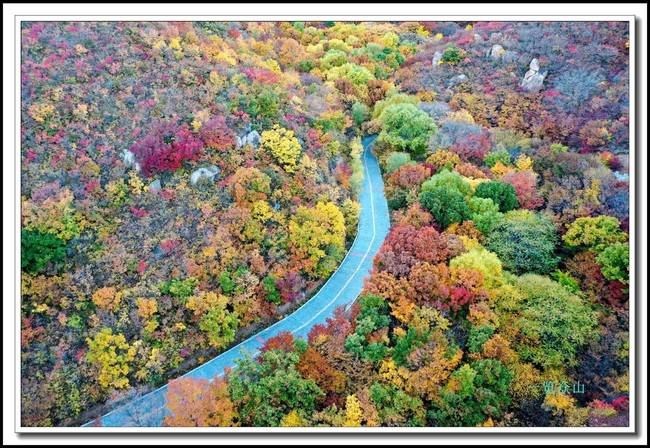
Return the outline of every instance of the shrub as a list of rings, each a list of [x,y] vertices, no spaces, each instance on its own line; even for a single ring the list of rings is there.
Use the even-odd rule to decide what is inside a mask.
[[[461,61],[464,57],[464,51],[457,47],[452,45],[446,48],[442,56],[442,62],[454,65]]]
[[[177,126],[175,122],[158,124],[142,139],[131,146],[130,151],[134,154],[146,176],[169,171],[173,171],[181,167],[184,161],[196,160],[202,155],[203,144],[191,131],[187,125]]]
[[[64,240],[51,233],[25,230],[21,230],[21,268],[26,272],[33,274],[41,272],[52,266],[58,269],[65,259],[66,253],[66,245]]]
[[[227,150],[235,145],[235,135],[228,127],[222,115],[209,120],[209,121],[200,127],[200,136],[207,147],[221,151]]]
[[[170,295],[174,297],[186,298],[192,295],[197,284],[197,280],[193,278],[188,278],[184,280],[178,279],[173,279],[162,283],[159,287],[162,294]]]

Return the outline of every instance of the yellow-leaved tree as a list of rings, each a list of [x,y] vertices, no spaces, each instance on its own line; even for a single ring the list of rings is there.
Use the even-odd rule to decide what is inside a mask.
[[[324,278],[333,272],[342,258],[345,248],[345,237],[346,233],[344,216],[340,209],[332,202],[319,202],[315,207],[311,208],[300,206],[289,222],[289,244],[294,261],[308,274],[317,278]]]
[[[355,395],[348,395],[346,399],[345,418],[344,426],[349,427],[357,427],[361,426],[362,416],[362,410],[359,401]]]
[[[113,334],[112,328],[104,328],[91,339],[86,339],[89,349],[85,359],[98,369],[98,380],[99,384],[103,389],[114,388],[126,388],[130,385],[127,376],[130,370],[129,363],[134,359],[136,350],[128,344],[125,338],[122,334]]]
[[[285,415],[282,419],[280,426],[283,427],[302,427],[307,426],[306,422],[296,410],[292,410],[292,411]]]
[[[199,320],[199,328],[207,334],[208,341],[211,346],[218,349],[225,347],[234,340],[236,332],[239,327],[239,319],[236,312],[227,310],[228,300],[226,296],[212,292],[202,292],[187,299],[186,307],[194,312],[194,316]]]
[[[279,164],[282,166],[287,173],[293,173],[301,156],[301,146],[293,131],[284,128],[276,125],[270,130],[262,132],[261,139],[261,144],[262,148],[268,150]]]

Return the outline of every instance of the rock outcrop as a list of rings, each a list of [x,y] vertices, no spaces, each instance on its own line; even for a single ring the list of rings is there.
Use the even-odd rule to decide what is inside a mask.
[[[440,51],[436,51],[432,59],[432,67],[435,68],[439,65],[443,55],[444,54]]]
[[[220,173],[220,168],[214,165],[207,167],[203,167],[196,170],[192,172],[190,179],[192,185],[196,185],[200,182],[204,180],[210,182],[214,181],[215,177]]]
[[[494,44],[488,52],[488,56],[493,60],[500,60],[505,53],[505,50],[502,45],[498,44]]]
[[[148,186],[149,191],[156,193],[160,191],[162,187],[161,185],[161,181],[159,179],[155,179],[157,180],[152,181]]]
[[[121,153],[123,163],[128,167],[133,168],[138,172],[140,171],[140,165],[137,161],[134,153],[127,149],[126,149]]]
[[[261,136],[255,129],[243,135],[236,137],[237,148],[241,148],[245,146],[249,145],[253,146],[253,148],[257,149],[261,141]]]
[[[468,79],[466,75],[464,74],[460,74],[451,78],[449,82],[449,86],[452,87],[467,81]]]
[[[548,72],[540,73],[540,68],[538,58],[534,58],[530,63],[529,68],[521,82],[520,85],[523,89],[529,92],[538,92],[542,88],[544,80]]]

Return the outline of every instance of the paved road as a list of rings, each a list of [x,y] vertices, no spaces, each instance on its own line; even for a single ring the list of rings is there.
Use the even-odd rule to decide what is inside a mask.
[[[336,271],[313,297],[290,315],[254,335],[246,340],[182,376],[207,379],[211,380],[217,375],[223,374],[224,368],[235,366],[235,361],[246,353],[255,355],[266,340],[284,331],[290,331],[297,337],[306,338],[313,325],[325,322],[327,318],[332,316],[335,307],[351,305],[361,292],[364,279],[368,274],[372,266],[373,259],[388,232],[390,223],[380,170],[376,159],[369,149],[374,139],[369,137],[363,140],[364,148],[363,160],[365,171],[364,181],[359,199],[361,208],[358,232],[350,250]],[[160,427],[166,411],[165,405],[167,389],[167,385],[121,406],[101,417],[101,426],[114,427],[134,426],[141,427]],[[91,422],[83,426],[91,426]]]

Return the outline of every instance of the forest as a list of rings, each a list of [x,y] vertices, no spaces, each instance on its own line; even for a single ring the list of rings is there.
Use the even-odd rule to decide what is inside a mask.
[[[344,427],[625,427],[629,425],[629,23],[625,22],[63,22],[23,22],[21,30],[21,195],[20,382],[21,420],[23,426],[79,426],[167,383],[165,426]],[[267,340],[258,354],[242,356],[226,373],[206,381],[183,375],[286,316],[308,301],[337,269],[357,236],[364,171],[362,138],[376,136],[370,149],[380,164],[392,226],[352,307],[338,308],[325,324],[314,325],[306,339],[286,332]]]

